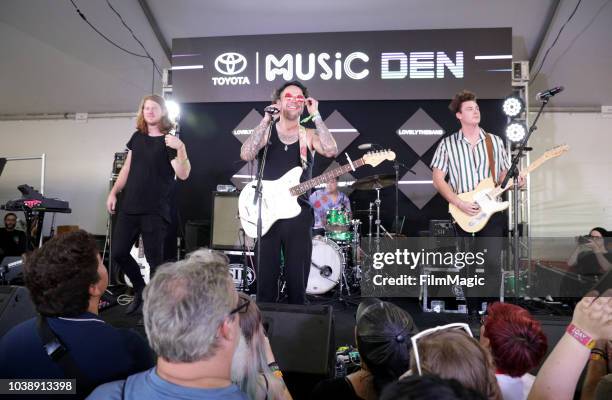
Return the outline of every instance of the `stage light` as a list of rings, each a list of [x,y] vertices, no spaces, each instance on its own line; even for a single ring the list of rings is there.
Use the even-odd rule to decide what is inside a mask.
[[[166,101],[166,107],[168,111],[168,116],[170,120],[176,123],[177,122],[180,115],[180,107],[178,103],[173,100],[168,100],[170,101]]]
[[[516,143],[521,141],[525,137],[527,130],[525,122],[514,121],[507,125],[505,130],[507,139],[511,141]]]
[[[503,106],[503,111],[507,116],[512,118],[517,116],[523,111],[524,107],[524,103],[520,97],[514,95],[505,99]]]

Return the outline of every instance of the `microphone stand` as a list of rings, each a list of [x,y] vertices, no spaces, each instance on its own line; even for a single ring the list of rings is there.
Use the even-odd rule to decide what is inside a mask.
[[[514,284],[514,295],[517,299],[519,292],[518,290],[520,270],[520,241],[518,229],[519,219],[518,215],[519,207],[518,195],[519,187],[519,174],[517,166],[521,159],[527,143],[531,135],[537,128],[537,122],[547,104],[552,96],[547,96],[542,98],[542,104],[529,130],[526,135],[517,147],[517,152],[514,156],[509,170],[501,184],[502,189],[506,187],[510,179],[514,178],[513,197],[513,201],[514,213],[513,217],[514,229],[513,244],[514,250],[513,254]]]
[[[271,120],[265,135],[265,141],[264,150],[259,160],[259,166],[257,176],[257,183],[253,200],[253,204],[258,204],[257,233],[257,272],[261,266],[261,249],[262,227],[262,181],[267,155],[268,148],[269,148],[272,125],[275,121],[271,114]]]
[[[414,174],[416,174],[413,170],[408,168],[405,164],[398,162],[396,157],[394,161],[395,179],[395,229],[396,239],[401,232],[401,228],[399,225],[399,169],[401,165],[408,171]]]
[[[394,161],[395,181],[395,222],[394,220],[396,238],[397,238],[400,232],[399,231],[399,193],[398,195],[399,189],[398,190],[399,180],[399,164],[396,156]]]
[[[242,292],[250,294],[250,288],[248,284],[248,260],[246,240],[246,235],[244,229],[239,229],[239,233],[242,237],[241,245],[241,249],[243,253],[242,282]]]

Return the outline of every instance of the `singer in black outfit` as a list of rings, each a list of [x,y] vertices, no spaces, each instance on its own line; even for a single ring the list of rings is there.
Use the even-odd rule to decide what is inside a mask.
[[[107,208],[110,213],[115,214],[118,193],[123,191],[122,205],[118,215],[112,243],[113,259],[121,268],[133,284],[135,291],[134,300],[127,309],[128,314],[138,310],[142,303],[142,292],[145,286],[145,282],[141,275],[139,266],[130,254],[130,250],[141,234],[146,260],[150,267],[152,276],[156,267],[164,261],[163,248],[167,227],[170,222],[170,197],[175,175],[182,180],[188,179],[190,167],[184,143],[177,137],[169,133],[175,127],[168,117],[168,112],[163,98],[157,95],[144,96],[140,104],[137,120],[137,129],[127,144],[128,154],[115,184],[108,195]]]
[[[241,158],[246,161],[250,161],[262,155],[268,132],[270,132],[268,149],[263,176],[263,180],[276,180],[297,165],[303,169],[301,181],[311,178],[315,152],[327,157],[334,157],[337,152],[337,145],[318,112],[318,101],[310,97],[306,88],[301,82],[293,81],[284,84],[272,94],[273,107],[268,107],[264,117],[251,136],[246,140],[241,149]],[[301,213],[293,218],[276,221],[261,240],[261,265],[257,267],[257,302],[275,302],[279,300],[279,291],[278,282],[282,252],[284,260],[288,299],[290,304],[304,304],[312,251],[311,228],[313,221],[313,213],[308,201],[308,194],[303,194],[298,200],[302,208]],[[300,125],[300,118],[305,105],[316,128],[306,129]],[[272,114],[278,115],[278,119],[273,119]]]

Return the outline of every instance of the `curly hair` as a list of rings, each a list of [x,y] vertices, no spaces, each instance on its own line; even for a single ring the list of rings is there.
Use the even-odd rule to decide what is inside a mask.
[[[174,128],[174,123],[170,120],[168,116],[168,112],[164,98],[158,95],[148,95],[143,97],[140,103],[136,123],[138,131],[143,133],[148,134],[148,127],[144,117],[143,109],[146,101],[150,100],[158,104],[161,108],[162,112],[162,116],[159,128],[162,133],[167,134]]]
[[[282,93],[287,87],[291,86],[295,86],[299,88],[302,92],[305,98],[309,97],[308,89],[300,82],[296,80],[288,82],[285,83],[273,92],[271,98],[273,102],[275,102],[279,100]]]
[[[534,319],[528,311],[516,305],[496,302],[489,306],[485,322],[483,335],[489,340],[492,355],[497,369],[503,373],[513,377],[519,377],[538,365],[545,355],[547,350],[547,338],[542,329],[540,322]]]
[[[87,311],[90,297],[89,286],[101,280],[98,271],[98,250],[96,242],[93,236],[82,230],[56,236],[41,247],[27,256],[24,268],[25,282],[38,312],[43,315],[52,317],[61,316],[76,316]]]
[[[456,94],[449,105],[449,109],[453,114],[453,115],[461,111],[461,107],[464,102],[471,101],[476,101],[476,94],[470,91],[466,90],[462,90],[462,91]]]

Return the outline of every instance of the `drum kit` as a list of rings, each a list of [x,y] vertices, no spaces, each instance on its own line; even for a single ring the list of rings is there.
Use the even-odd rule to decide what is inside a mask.
[[[361,231],[362,221],[358,218],[352,218],[352,213],[342,207],[328,210],[326,214],[326,220],[324,236],[319,235],[312,238],[312,252],[310,273],[307,285],[306,293],[312,295],[320,295],[329,292],[338,285],[338,300],[343,301],[343,291],[349,296],[353,293],[359,291],[361,285],[362,265],[368,255],[362,248],[362,235],[369,240],[380,241],[382,231],[389,236],[388,232],[381,223],[380,210],[382,202],[380,198],[380,189],[396,184],[394,175],[373,175],[356,181],[350,186],[355,190],[376,190],[376,199],[369,204],[369,208],[365,210],[354,210],[355,214],[363,213],[368,215],[368,233],[363,235]]]

